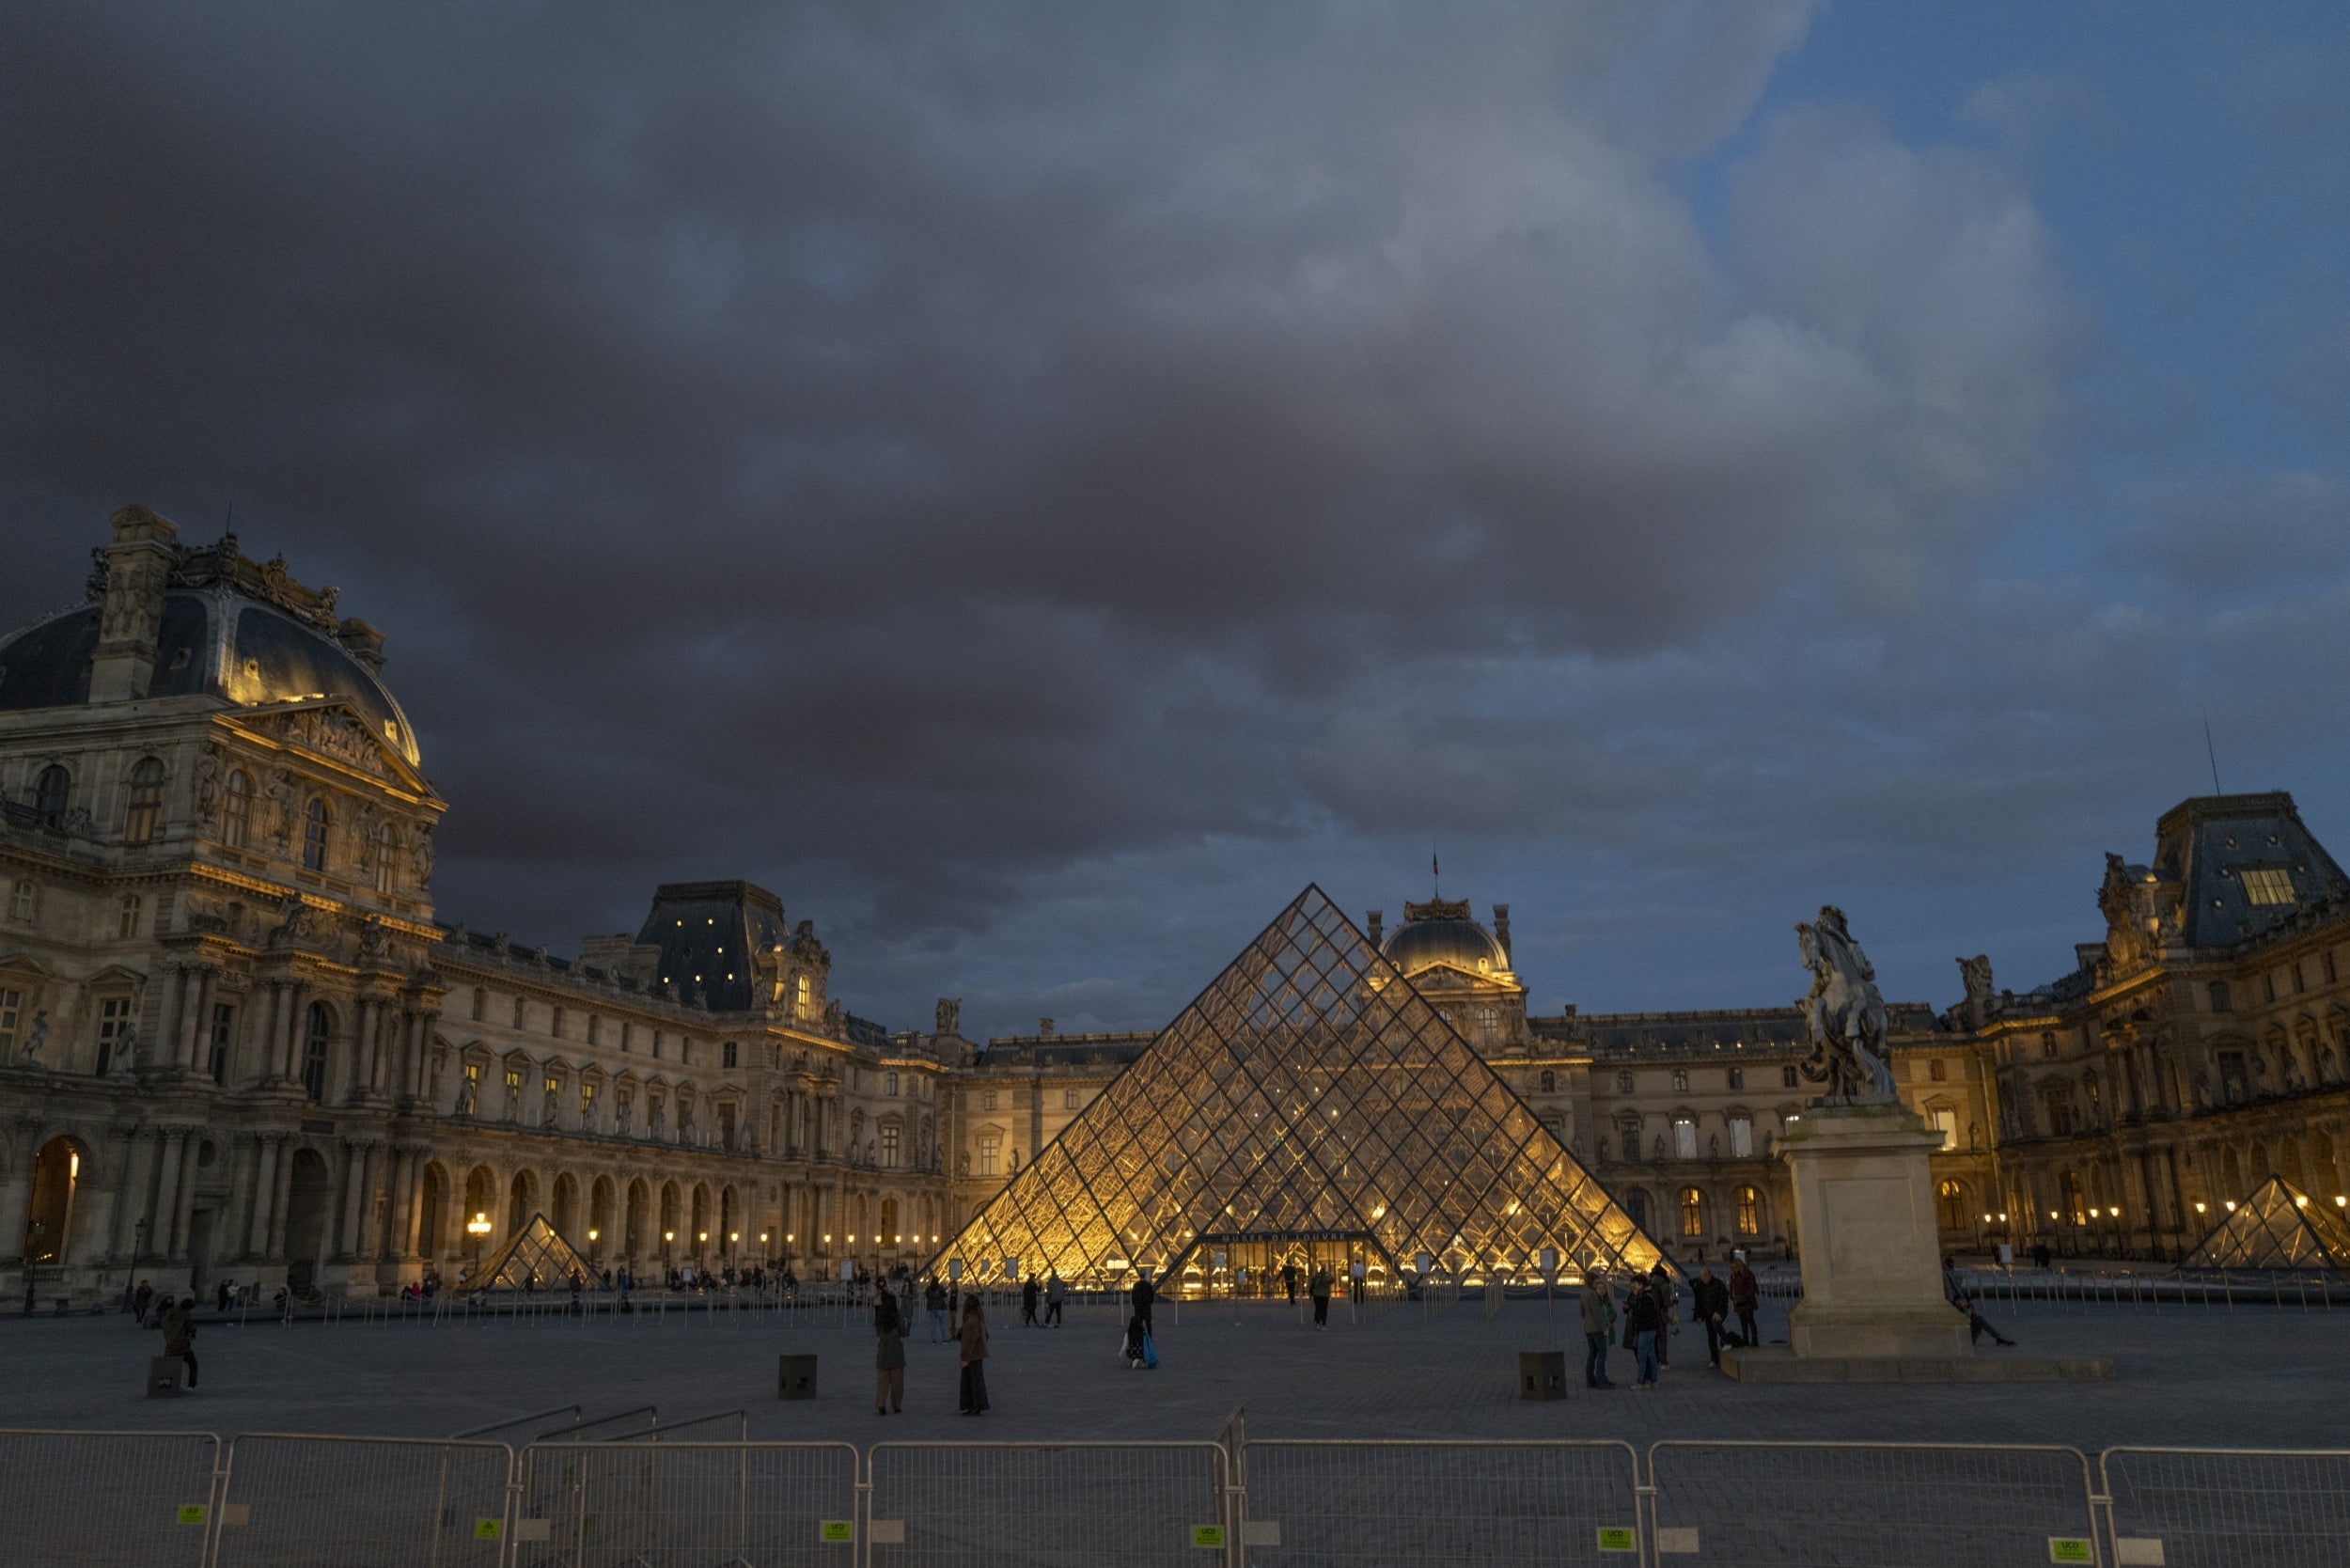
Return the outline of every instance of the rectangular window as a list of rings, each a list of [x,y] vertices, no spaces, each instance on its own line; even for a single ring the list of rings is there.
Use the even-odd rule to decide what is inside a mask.
[[[580,1123],[582,1130],[593,1131],[596,1090],[596,1084],[591,1080],[582,1078],[580,1086]]]
[[[2279,868],[2246,869],[2240,874],[2248,901],[2256,906],[2289,905],[2296,902],[2288,870]]]
[[[1081,1097],[1080,1090],[1074,1088],[1071,1088],[1064,1090],[1064,1108],[1073,1110],[1080,1108],[1081,1104]]]
[[[631,1023],[624,1020],[620,1026],[619,1050],[625,1054],[632,1052],[633,1039],[633,1028]]]
[[[478,987],[474,989],[471,1014],[473,1021],[481,1022],[486,1020],[488,994],[484,988]]]
[[[550,1033],[555,1039],[563,1039],[565,1023],[564,1009],[558,1005],[552,1008],[551,1014]]]
[[[504,1074],[505,1102],[505,1117],[509,1121],[518,1121],[521,1104],[522,1075],[518,1069],[509,1068]]]
[[[1731,1152],[1733,1157],[1750,1157],[1753,1152],[1752,1121],[1750,1118],[1743,1115],[1731,1117],[1730,1121],[1731,1141]]]
[[[233,1036],[235,1011],[232,1004],[217,1004],[213,1005],[210,1034],[208,1070],[210,1075],[216,1084],[226,1085],[229,1047]]]
[[[981,1100],[981,1110],[992,1111],[997,1109],[997,1091],[994,1090],[987,1090],[982,1091]]]
[[[1942,1134],[1941,1148],[1946,1151],[1957,1148],[1956,1112],[1950,1108],[1935,1108],[1928,1110],[1927,1121]]]
[[[120,1069],[122,1064],[116,1058],[123,1037],[131,1025],[131,1001],[127,998],[109,998],[102,1001],[98,1035],[97,1074],[102,1076]]]
[[[991,1176],[997,1174],[1000,1151],[1000,1136],[987,1133],[979,1138],[979,1175]]]
[[[738,1065],[738,1045],[736,1042],[729,1041],[723,1043],[723,1067],[731,1069]]]
[[[120,900],[118,926],[118,936],[125,939],[135,938],[140,934],[143,905],[139,895],[126,895]]]
[[[526,1022],[526,1001],[519,996],[514,999],[512,1026],[516,1030],[525,1029]]]
[[[615,1131],[621,1136],[629,1136],[632,1130],[633,1104],[633,1092],[628,1087],[622,1087],[616,1090],[615,1105]]]
[[[1781,1074],[1782,1087],[1792,1089],[1799,1087],[1799,1077],[1798,1069],[1793,1065],[1782,1066]]]
[[[879,1165],[885,1168],[895,1168],[900,1165],[901,1129],[896,1123],[885,1123],[881,1130],[879,1149]]]
[[[1675,1157],[1683,1159],[1694,1159],[1698,1152],[1696,1121],[1690,1118],[1676,1118],[1673,1123],[1674,1146]]]
[[[599,1043],[600,1027],[600,1016],[591,1013],[587,1021],[586,1043],[592,1047]]]
[[[478,1097],[481,1075],[480,1063],[468,1061],[464,1065],[460,1098],[456,1110],[458,1115],[468,1118],[478,1115]]]
[[[808,978],[803,975],[795,979],[793,1010],[796,1020],[805,1021],[811,1015],[811,986]]]
[[[884,1092],[885,1096],[896,1096],[900,1093],[899,1075],[894,1072],[885,1073]]]
[[[723,1103],[717,1107],[720,1129],[720,1141],[722,1149],[730,1152],[736,1148],[736,1106],[730,1103]]]
[[[1945,1061],[1938,1058],[1930,1059],[1928,1065],[1929,1070],[1928,1076],[1933,1081],[1946,1081],[1947,1074]]]
[[[1639,1133],[1637,1126],[1627,1125],[1620,1129],[1620,1157],[1627,1163],[1637,1162],[1640,1157],[1640,1145]]]
[[[38,891],[36,884],[28,878],[16,881],[11,894],[10,916],[16,922],[29,926],[36,923],[38,913]]]
[[[0,1059],[12,1061],[18,1042],[23,1004],[22,993],[11,989],[0,989]]]

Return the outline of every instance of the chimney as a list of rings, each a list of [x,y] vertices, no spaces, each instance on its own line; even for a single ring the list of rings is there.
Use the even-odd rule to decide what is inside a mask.
[[[1495,937],[1502,951],[1505,959],[1513,964],[1510,922],[1509,904],[1495,904],[1493,910]]]
[[[1383,932],[1384,911],[1375,909],[1369,911],[1368,936],[1371,943],[1375,949],[1383,946]]]
[[[1055,1035],[1056,1026],[1056,1020],[1051,1017],[1042,1017],[1040,1021],[1039,1035],[1042,1038],[1051,1038]]]
[[[336,640],[358,662],[371,672],[380,671],[384,661],[383,651],[384,641],[384,634],[364,620],[356,618],[348,618],[339,621],[336,633]]]
[[[175,525],[135,503],[121,510],[111,518],[113,542],[99,552],[106,566],[99,640],[92,662],[88,700],[92,702],[132,700],[147,697],[158,654],[158,638],[168,575],[177,557]]]

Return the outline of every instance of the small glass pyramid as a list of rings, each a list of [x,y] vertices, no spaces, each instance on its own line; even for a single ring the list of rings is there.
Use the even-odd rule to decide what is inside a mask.
[[[503,1247],[460,1281],[460,1290],[535,1289],[548,1291],[568,1290],[574,1271],[584,1286],[592,1286],[601,1278],[598,1269],[568,1244],[540,1213],[534,1213],[530,1220]]]
[[[2274,1174],[2231,1212],[2178,1265],[2183,1269],[2342,1269],[2350,1266],[2350,1228],[2340,1210],[2311,1199]]]
[[[1543,1248],[1555,1248],[1560,1276],[1571,1280],[1595,1268],[1648,1270],[1661,1252],[1497,1075],[1318,887],[1308,886],[1152,1044],[942,1249],[967,1285],[1053,1274],[1079,1288],[1124,1285],[1146,1268],[1167,1289],[1218,1291],[1241,1282],[1238,1270],[1302,1258],[1342,1275],[1351,1257],[1375,1278],[1433,1270],[1448,1279],[1539,1281]]]

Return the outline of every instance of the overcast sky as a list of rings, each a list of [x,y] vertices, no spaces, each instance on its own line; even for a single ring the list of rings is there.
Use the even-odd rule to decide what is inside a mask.
[[[1896,998],[1954,1000],[1957,955],[1985,951],[2018,990],[2070,969],[2108,849],[2145,859],[2160,811],[2211,787],[2206,714],[2226,789],[2290,788],[2318,835],[2350,855],[2342,697],[2350,646],[2350,20],[2341,6],[1302,5],[164,5],[15,0],[0,35],[0,624],[74,600],[109,510],[135,498],[208,541],[223,524],[376,624],[447,814],[436,888],[443,917],[572,952],[582,933],[635,928],[657,881],[744,875],[819,925],[846,1006],[898,1027],[961,996],[966,1032],[1157,1027],[1309,880],[1355,913],[1428,896],[1433,849],[1449,895],[1509,903],[1533,1007],[1643,1010],[1785,1003],[1802,989],[1792,922],[1838,901]]]

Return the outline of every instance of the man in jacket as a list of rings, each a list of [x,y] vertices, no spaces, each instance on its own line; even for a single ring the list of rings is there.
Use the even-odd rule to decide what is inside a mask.
[[[929,1281],[924,1293],[924,1301],[930,1323],[932,1343],[944,1342],[948,1337],[948,1293],[933,1275]]]
[[[1612,1295],[1604,1274],[1594,1271],[1586,1276],[1580,1293],[1581,1319],[1587,1341],[1586,1386],[1592,1389],[1607,1389],[1617,1387],[1606,1376],[1606,1360],[1616,1315]]]
[[[1660,1321],[1657,1332],[1655,1358],[1660,1367],[1669,1364],[1669,1344],[1671,1309],[1677,1304],[1678,1291],[1670,1274],[1661,1258],[1653,1265],[1649,1275],[1650,1288]]]
[[[1709,1265],[1702,1268],[1693,1289],[1693,1315],[1703,1325],[1711,1366],[1719,1368],[1724,1323],[1731,1309],[1728,1287],[1715,1277]]]
[[[1146,1333],[1154,1333],[1152,1323],[1152,1307],[1155,1297],[1155,1292],[1148,1271],[1139,1274],[1132,1292],[1132,1302],[1135,1313],[1141,1318]]]
[[[1063,1303],[1065,1298],[1065,1288],[1056,1271],[1048,1276],[1044,1297],[1046,1309],[1044,1322],[1046,1326],[1061,1326]]]
[[[1627,1339],[1636,1355],[1637,1370],[1636,1387],[1648,1389],[1658,1384],[1660,1361],[1658,1348],[1669,1325],[1660,1298],[1651,1280],[1637,1277],[1626,1309]]]
[[[1333,1279],[1326,1266],[1316,1266],[1309,1279],[1309,1293],[1312,1302],[1315,1327],[1326,1331]]]

